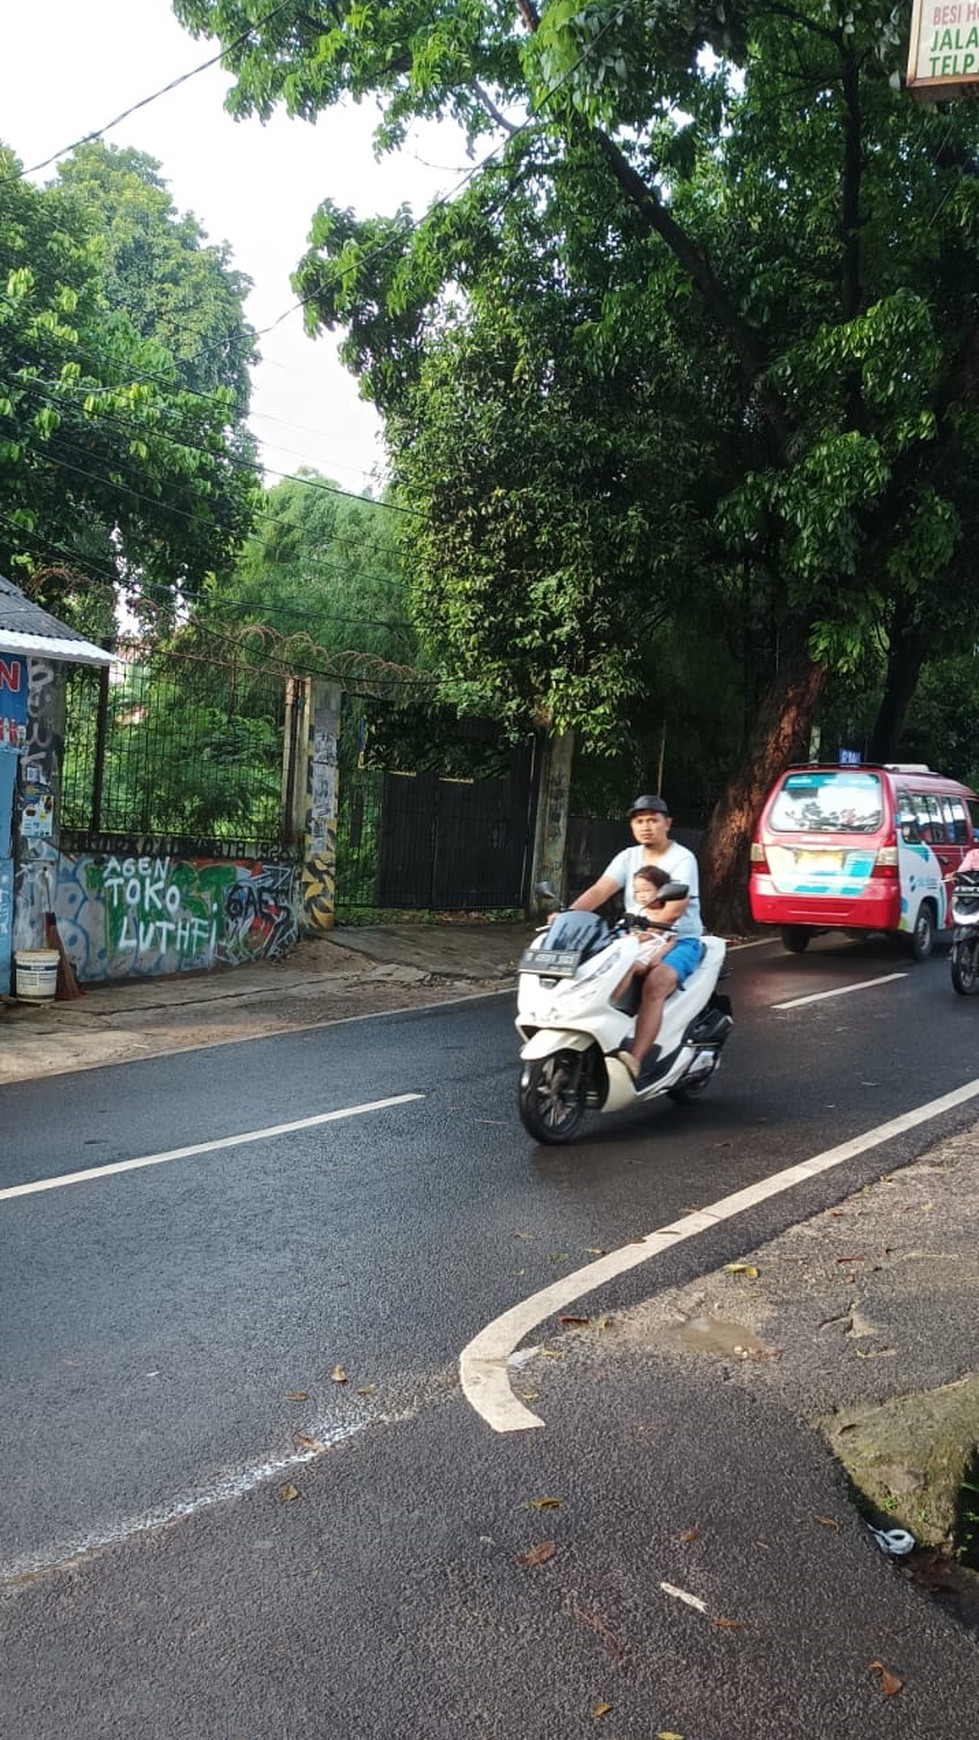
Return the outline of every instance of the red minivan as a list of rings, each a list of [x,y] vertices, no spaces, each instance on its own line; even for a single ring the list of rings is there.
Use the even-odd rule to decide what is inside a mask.
[[[834,928],[858,935],[877,930],[902,935],[914,959],[925,959],[931,952],[936,931],[947,928],[951,878],[979,833],[979,798],[967,787],[917,764],[792,766],[779,778],[765,803],[752,843],[749,900],[755,923],[780,927],[785,948],[800,954],[814,934]]]

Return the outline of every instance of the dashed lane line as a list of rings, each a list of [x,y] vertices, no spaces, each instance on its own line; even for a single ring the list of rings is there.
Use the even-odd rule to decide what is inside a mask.
[[[878,977],[874,979],[836,987],[832,989],[806,995],[771,1005],[771,1009],[780,1011],[792,1009],[865,989],[871,989],[907,977],[907,972],[902,971]]]
[[[387,1098],[334,1110],[292,1121],[144,1156],[133,1158],[63,1175],[39,1179],[0,1190],[0,1202],[106,1178],[178,1160],[195,1157],[266,1140],[333,1122],[422,1100],[426,1096],[418,1093],[407,1093]]]

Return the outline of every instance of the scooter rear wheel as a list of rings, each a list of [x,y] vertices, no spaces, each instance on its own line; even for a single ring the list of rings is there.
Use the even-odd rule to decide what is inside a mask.
[[[952,981],[955,991],[962,996],[971,996],[979,992],[979,939],[970,939],[953,943],[950,960]]]
[[[582,1091],[582,1058],[580,1052],[562,1051],[543,1059],[531,1060],[523,1065],[518,1088],[518,1111],[525,1129],[536,1141],[546,1144],[559,1144],[569,1141],[578,1129],[585,1112]]]

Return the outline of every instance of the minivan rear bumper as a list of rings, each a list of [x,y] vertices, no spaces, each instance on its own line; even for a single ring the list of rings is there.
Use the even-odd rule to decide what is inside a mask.
[[[897,883],[878,889],[871,885],[859,896],[844,899],[836,895],[805,895],[776,891],[770,875],[752,874],[749,883],[749,902],[755,923],[779,926],[799,925],[822,928],[897,930],[900,924],[900,897]]]

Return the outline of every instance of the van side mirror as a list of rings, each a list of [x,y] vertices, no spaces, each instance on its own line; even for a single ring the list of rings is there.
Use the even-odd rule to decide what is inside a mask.
[[[921,835],[919,827],[917,823],[911,820],[902,822],[900,830],[902,841],[906,844],[913,844],[920,843],[921,839]]]
[[[548,882],[542,881],[535,886],[535,893],[541,906],[545,908],[559,909],[561,904],[559,898],[556,893]]]

